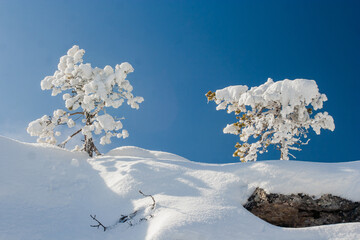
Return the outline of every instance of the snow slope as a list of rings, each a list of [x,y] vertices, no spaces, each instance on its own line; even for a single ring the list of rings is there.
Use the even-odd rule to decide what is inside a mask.
[[[272,161],[215,165],[192,162],[173,154],[147,150],[135,147],[123,147],[115,149],[100,157],[89,159],[84,153],[76,153],[43,144],[31,144],[0,137],[0,211],[1,215],[0,240],[27,239],[85,239],[89,240],[96,239],[161,239],[165,240],[186,239],[247,239],[292,239],[296,240],[305,239],[360,239],[360,223],[349,223],[307,228],[293,229],[272,226],[251,214],[242,207],[257,185],[269,191],[287,194],[301,192],[319,196],[324,193],[330,193],[360,202],[360,161],[345,163],[317,163],[290,161]],[[89,215],[96,214],[98,219],[105,225],[113,225],[121,215],[129,214],[138,209],[146,211],[138,213],[145,216],[152,202],[151,198],[140,195],[137,190],[141,190],[146,194],[152,194],[156,201],[156,207],[150,220],[141,222],[131,227],[127,223],[118,225],[107,231],[90,227],[94,222]]]

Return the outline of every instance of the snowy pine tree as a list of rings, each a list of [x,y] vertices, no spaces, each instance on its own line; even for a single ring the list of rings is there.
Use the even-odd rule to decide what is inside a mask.
[[[256,161],[258,152],[260,153],[267,152],[268,145],[273,145],[281,151],[281,160],[288,160],[290,155],[289,150],[296,150],[301,151],[300,146],[307,143],[306,139],[308,131],[310,127],[314,130],[316,134],[320,134],[320,129],[328,129],[332,131],[335,129],[334,120],[327,112],[318,112],[315,116],[313,111],[323,108],[323,102],[327,101],[326,94],[320,94],[316,82],[313,80],[300,79],[290,80],[286,79],[282,81],[275,82],[269,78],[266,83],[257,87],[253,87],[249,90],[247,86],[240,85],[236,86],[230,86],[215,92],[209,91],[206,95],[209,101],[214,101],[218,105],[216,109],[227,109],[228,113],[234,112],[237,119],[235,123],[227,125],[223,131],[225,133],[239,135],[243,144],[235,143],[236,150],[232,156],[239,157],[241,161]]]
[[[84,143],[82,147],[77,147],[77,150],[82,150],[87,152],[92,157],[93,153],[100,154],[93,141],[93,133],[98,134],[104,133],[100,140],[102,145],[111,143],[110,137],[124,138],[128,137],[128,132],[124,129],[121,121],[106,113],[105,110],[108,107],[119,108],[125,100],[132,108],[139,109],[139,104],[145,100],[141,97],[134,97],[132,93],[133,87],[126,78],[128,74],[134,71],[133,67],[127,62],[115,66],[115,69],[108,65],[103,69],[97,67],[93,68],[89,63],[83,64],[83,60],[84,50],[75,45],[67,51],[67,55],[61,57],[58,67],[53,76],[47,76],[41,82],[41,86],[42,90],[52,90],[52,97],[62,93],[67,110],[58,109],[54,111],[52,116],[45,115],[37,120],[30,122],[27,131],[31,136],[38,136],[37,141],[53,144],[57,144],[56,136],[62,135],[59,131],[55,131],[55,128],[60,125],[66,125],[70,128],[79,126],[77,130],[64,141],[58,145],[62,147],[73,137],[80,133],[84,136]],[[77,124],[76,120],[82,120]]]

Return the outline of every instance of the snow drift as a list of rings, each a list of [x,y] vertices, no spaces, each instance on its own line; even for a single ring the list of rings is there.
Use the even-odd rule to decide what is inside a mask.
[[[350,223],[295,229],[276,227],[267,223],[248,212],[242,206],[257,186],[263,188],[267,191],[286,194],[301,192],[317,196],[329,193],[360,202],[360,161],[344,163],[316,163],[292,161],[270,161],[216,165],[192,162],[173,154],[132,147],[117,148],[102,156],[89,159],[85,153],[75,153],[45,144],[31,144],[0,137],[0,210],[1,214],[0,239],[139,239],[153,240],[158,239],[168,240],[177,239],[340,239],[360,239],[360,223]],[[152,203],[151,199],[142,197],[137,190],[141,190],[146,194],[152,194],[157,202],[151,219],[132,226],[121,224],[106,232],[89,226],[94,223],[89,215],[94,214],[106,225],[112,225],[123,214],[129,214]]]

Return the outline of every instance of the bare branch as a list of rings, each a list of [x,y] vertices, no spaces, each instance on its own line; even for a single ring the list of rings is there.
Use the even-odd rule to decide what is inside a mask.
[[[153,210],[155,208],[156,202],[153,196],[152,195],[148,195],[144,194],[140,189],[139,192],[139,193],[146,197],[151,197],[153,201],[152,208]]]
[[[77,112],[69,114],[69,116],[71,116],[79,114],[84,115],[84,112]]]
[[[62,148],[64,148],[66,143],[73,137],[82,131],[82,128],[80,129],[70,136],[64,141],[60,144],[58,146]]]
[[[92,216],[92,215],[89,216],[99,224],[95,225],[90,225],[91,227],[95,227],[100,228],[98,227],[103,227],[103,230],[106,231],[107,227],[103,225],[100,221],[96,219],[96,215]]]

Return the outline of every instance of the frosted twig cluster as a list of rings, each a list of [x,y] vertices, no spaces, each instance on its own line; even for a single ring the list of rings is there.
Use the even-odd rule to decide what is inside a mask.
[[[52,76],[45,77],[41,82],[41,90],[52,90],[52,97],[61,94],[65,103],[66,110],[59,109],[54,111],[53,116],[46,115],[30,123],[27,130],[30,135],[38,137],[38,142],[44,142],[52,144],[57,144],[56,136],[62,135],[59,131],[55,131],[55,128],[60,125],[67,125],[69,128],[78,127],[78,129],[64,141],[58,145],[64,147],[67,142],[78,133],[82,133],[84,137],[84,145],[76,148],[79,150],[84,150],[91,156],[95,153],[100,154],[93,142],[93,134],[99,134],[104,133],[100,140],[102,145],[111,143],[111,137],[124,138],[128,137],[128,132],[123,129],[123,124],[119,119],[115,119],[104,111],[108,107],[118,108],[126,101],[131,108],[138,109],[140,104],[144,99],[141,97],[134,97],[132,93],[133,87],[126,78],[128,74],[134,71],[133,67],[127,62],[116,65],[114,70],[109,64],[102,69],[97,67],[93,68],[89,63],[84,64],[83,61],[84,50],[75,45],[67,51],[67,55],[61,57],[58,68]],[[75,122],[81,119],[80,124]]]
[[[256,161],[258,152],[261,153],[266,152],[269,145],[273,145],[281,151],[281,160],[288,160],[290,155],[294,157],[288,150],[296,150],[301,151],[300,146],[307,143],[306,139],[308,131],[310,127],[319,135],[321,129],[328,129],[332,131],[335,129],[334,120],[327,112],[318,112],[316,115],[313,111],[323,108],[323,102],[327,101],[326,94],[320,94],[316,82],[313,80],[300,79],[290,80],[286,79],[281,81],[275,82],[269,78],[266,83],[250,89],[245,85],[230,86],[215,92],[209,91],[206,95],[209,101],[215,101],[218,110],[226,109],[228,113],[235,113],[237,120],[235,123],[227,125],[223,131],[225,133],[238,135],[243,144],[238,143],[235,145],[236,150],[232,156],[239,157],[241,161]]]

